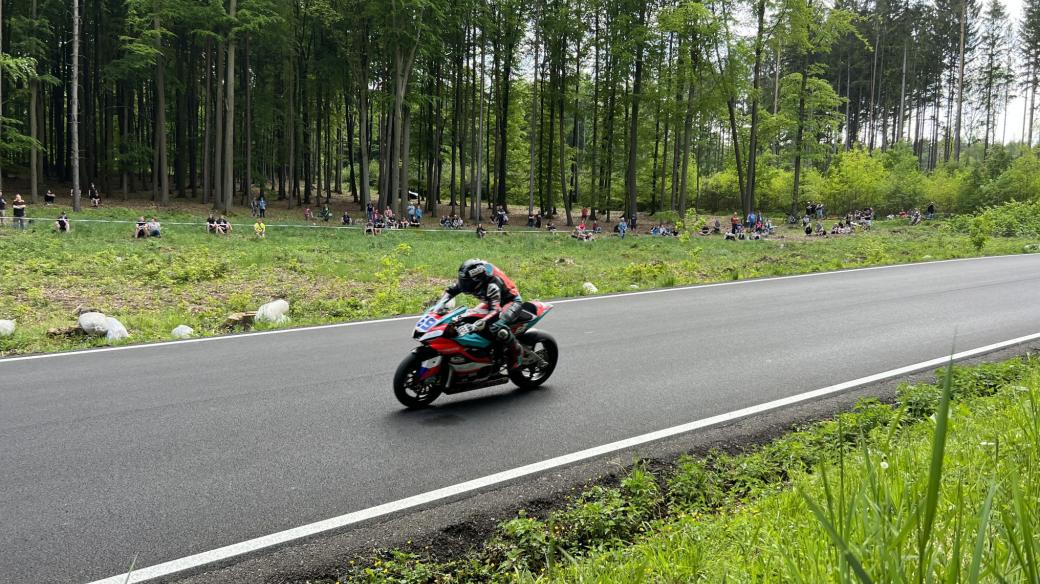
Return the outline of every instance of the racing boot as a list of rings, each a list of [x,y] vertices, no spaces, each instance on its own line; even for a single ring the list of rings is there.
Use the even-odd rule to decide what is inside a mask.
[[[524,363],[525,359],[524,359],[526,351],[522,345],[518,340],[514,339],[510,346],[508,348],[508,368],[511,370],[519,369]]]

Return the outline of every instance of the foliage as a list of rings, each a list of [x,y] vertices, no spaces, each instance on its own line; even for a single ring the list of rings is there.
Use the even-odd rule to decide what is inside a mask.
[[[978,366],[953,366],[938,372],[939,383],[902,386],[893,405],[869,399],[835,418],[789,433],[753,451],[736,454],[711,453],[705,457],[684,456],[656,476],[636,463],[616,486],[594,485],[562,508],[537,518],[521,510],[514,519],[501,523],[484,547],[443,562],[398,553],[375,560],[379,582],[445,581],[458,582],[499,581],[604,582],[685,581],[689,579],[757,581],[767,573],[775,580],[824,581],[857,567],[861,579],[915,581],[918,574],[933,574],[941,581],[980,581],[969,574],[990,573],[1021,582],[1012,575],[1028,573],[1040,542],[1023,537],[1037,512],[1040,402],[1040,359],[1028,357]],[[344,574],[343,582],[371,581],[372,567]],[[969,548],[984,539],[990,544],[966,555],[945,544],[952,539]]]

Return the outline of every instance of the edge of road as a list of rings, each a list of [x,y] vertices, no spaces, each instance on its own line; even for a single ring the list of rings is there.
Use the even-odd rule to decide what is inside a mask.
[[[405,321],[417,318],[418,314],[320,325],[309,325],[261,331],[228,334],[177,340],[146,342],[107,347],[101,347],[6,357],[0,357],[0,367],[8,363],[100,353],[171,346],[273,335],[294,333]],[[1033,256],[1040,254],[1021,253],[1011,254],[892,264],[778,276],[773,276],[682,286],[651,289],[547,300],[554,304],[561,304],[594,301],[616,298],[680,292],[701,289],[814,277],[820,277],[867,271],[934,265],[957,262],[979,261]]]
[[[928,370],[952,361],[962,361],[1040,340],[1040,332],[1027,335],[911,364],[825,387],[644,434],[522,466],[320,521],[98,580],[89,584],[128,584],[146,582],[199,571],[204,568],[235,562],[258,553],[378,520],[389,519],[404,512],[420,510],[438,504],[444,504],[496,487],[502,487],[552,471],[627,451],[680,436],[803,404]]]

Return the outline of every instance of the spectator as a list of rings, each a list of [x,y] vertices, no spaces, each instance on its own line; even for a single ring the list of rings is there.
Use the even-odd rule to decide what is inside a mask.
[[[486,230],[483,226],[482,224],[478,224],[476,228],[476,234],[478,238],[479,239],[483,239],[486,235]]]
[[[217,225],[216,220],[212,213],[210,213],[207,219],[207,232],[216,234],[217,229]]]
[[[351,218],[348,212],[348,211],[345,210],[342,216],[342,217],[341,221],[342,225],[347,226],[351,225]]]
[[[930,202],[926,209],[926,218],[930,220],[934,218],[935,212],[935,206],[934,202]]]
[[[755,225],[757,221],[757,216],[754,211],[750,211],[747,216],[745,226],[747,230],[751,230]]]
[[[150,237],[161,237],[161,226],[156,217],[153,216],[146,224],[147,234]]]
[[[44,196],[44,201],[46,206],[50,206],[55,203],[56,197],[54,193],[49,189],[48,189]]]
[[[415,220],[414,222],[416,226],[420,226],[423,216],[423,211],[421,207],[417,205],[415,209]]]
[[[12,206],[15,225],[20,229],[25,229],[26,225],[25,213],[26,205],[20,194],[16,194]]]
[[[527,225],[528,228],[532,228],[535,227],[535,219],[534,214],[529,214]]]
[[[255,198],[250,201],[250,209],[252,217],[258,217],[259,210],[258,207],[258,200],[259,199]]]
[[[807,222],[809,223],[806,223],[804,228],[804,232],[806,236],[811,236],[813,232],[813,226],[811,222]]]
[[[738,225],[740,224],[740,220],[736,211],[731,217],[731,233],[736,234],[738,229]]]
[[[366,204],[366,215],[369,222],[373,221],[373,207],[371,203]]]
[[[218,218],[216,226],[217,228],[217,233],[223,235],[228,235],[232,230],[232,224],[222,215]]]
[[[305,221],[313,221],[314,218],[311,210],[309,207],[304,209],[304,217]]]
[[[92,183],[90,192],[89,196],[90,196],[91,207],[96,209],[100,207],[101,202],[101,198],[99,193]]]
[[[535,215],[535,228],[540,230],[541,228],[542,221],[542,217],[540,213]]]
[[[581,210],[581,222],[584,223],[588,219],[590,211],[588,207],[583,207]]]
[[[257,238],[262,239],[266,239],[266,226],[261,218],[257,218],[257,219],[254,225],[254,231]]]
[[[330,221],[332,214],[328,204],[325,204],[322,209],[321,213],[321,217],[324,222]]]
[[[624,239],[629,227],[626,221],[624,216],[621,216],[617,227],[618,229],[618,233],[621,239]]]
[[[718,217],[714,217],[712,224],[712,234],[717,234],[721,233],[721,223]]]
[[[266,200],[263,194],[260,194],[257,203],[258,216],[261,218],[265,218],[265,214],[267,205]]]
[[[818,203],[816,207],[816,217],[819,219],[823,219],[825,214],[825,209],[824,204],[820,203]]]
[[[556,233],[557,229],[554,223],[550,220],[547,221],[546,226],[547,231],[551,233]]]
[[[3,194],[0,190],[0,226],[3,226],[5,221],[7,202]]]
[[[58,232],[63,233],[71,231],[71,225],[66,212],[63,211],[59,216],[55,222],[55,228]]]
[[[144,216],[139,216],[135,226],[134,237],[136,239],[144,238],[147,237],[147,229],[146,227],[147,223]]]

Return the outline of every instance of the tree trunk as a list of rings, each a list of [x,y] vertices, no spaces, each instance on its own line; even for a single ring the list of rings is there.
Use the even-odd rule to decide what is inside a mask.
[[[480,222],[482,217],[482,184],[483,158],[484,150],[483,146],[485,119],[484,105],[485,69],[485,48],[482,42],[481,51],[480,80],[479,92],[478,96],[479,106],[478,110],[479,114],[477,137],[475,173],[475,195],[473,207],[474,217],[475,221]]]
[[[71,137],[70,160],[72,177],[73,205],[73,210],[78,213],[81,209],[81,200],[79,158],[79,126],[78,119],[79,99],[78,95],[79,75],[80,27],[79,0],[73,0],[72,33],[72,61],[70,117],[71,125]]]
[[[370,201],[370,193],[368,136],[369,128],[368,93],[368,70],[367,55],[362,53],[360,70],[361,76],[357,83],[359,95],[358,102],[358,119],[360,162],[360,180],[359,185],[360,193],[360,203],[362,210],[366,209]]]
[[[236,45],[232,32],[228,38],[226,84],[227,104],[227,110],[225,122],[226,126],[226,136],[224,142],[224,152],[223,195],[222,199],[224,212],[229,213],[232,207],[234,195],[234,184],[233,180],[234,166],[234,137],[235,115],[235,57]],[[234,21],[236,14],[236,0],[230,0],[229,17]]]
[[[153,21],[154,29],[157,35],[156,48],[159,52],[156,59],[156,106],[155,145],[158,162],[156,170],[158,179],[159,201],[162,206],[169,206],[169,184],[168,159],[166,133],[165,65],[160,32],[161,26],[158,14],[155,14]]]
[[[795,151],[793,178],[793,185],[791,209],[791,215],[798,215],[797,211],[799,206],[799,194],[802,164],[802,157],[805,117],[806,93],[809,64],[810,59],[808,53],[804,58],[801,74],[797,123],[797,128],[794,147]]]
[[[214,160],[212,173],[214,185],[212,203],[215,210],[221,209],[223,204],[223,159],[225,131],[224,126],[225,110],[224,89],[225,85],[223,75],[225,59],[225,50],[222,42],[217,41],[217,61],[214,73],[214,80],[216,87],[214,138],[215,145],[213,154]],[[292,106],[290,101],[290,113]]]
[[[209,204],[212,184],[211,171],[211,150],[215,112],[213,90],[213,58],[214,44],[212,39],[207,39],[206,58],[206,75],[205,79],[206,87],[205,92],[206,96],[205,123],[202,154],[203,171],[202,190],[202,204]]]
[[[960,158],[961,144],[961,132],[964,91],[965,55],[965,40],[966,14],[967,0],[961,0],[960,28],[959,53],[959,66],[957,96],[957,105],[954,135],[954,160],[959,162]]]
[[[759,0],[757,8],[757,17],[758,21],[756,37],[751,112],[748,158],[748,169],[746,183],[746,190],[743,200],[743,211],[746,217],[754,207],[756,179],[756,168],[758,144],[758,134],[759,92],[761,84],[761,66],[763,47],[765,0]]]
[[[245,38],[243,73],[242,77],[245,95],[245,123],[244,158],[244,204],[248,206],[251,198],[252,176],[252,102],[250,66],[250,36],[246,33]]]
[[[39,81],[35,78],[36,71],[34,66],[33,77],[30,81],[30,134],[32,141],[30,152],[30,199],[33,204],[38,202],[39,154],[37,143],[40,138],[38,131],[38,115],[37,110]],[[34,21],[37,17],[37,0],[31,0],[31,15]],[[2,15],[2,7],[0,7],[0,48],[2,48],[2,30],[3,26]],[[0,119],[2,119],[2,96],[0,96]],[[2,168],[0,168],[0,190],[2,190]],[[2,77],[0,77],[0,89],[3,83]],[[0,129],[0,135],[2,135],[2,129]],[[4,0],[0,0],[1,5]]]
[[[626,192],[627,196],[625,213],[627,217],[634,217],[638,210],[638,194],[636,180],[638,153],[638,140],[639,110],[642,88],[642,78],[644,43],[639,41],[636,51],[635,65],[630,118],[629,120],[628,155],[626,174]],[[641,3],[638,25],[642,27],[645,19],[646,3]]]

